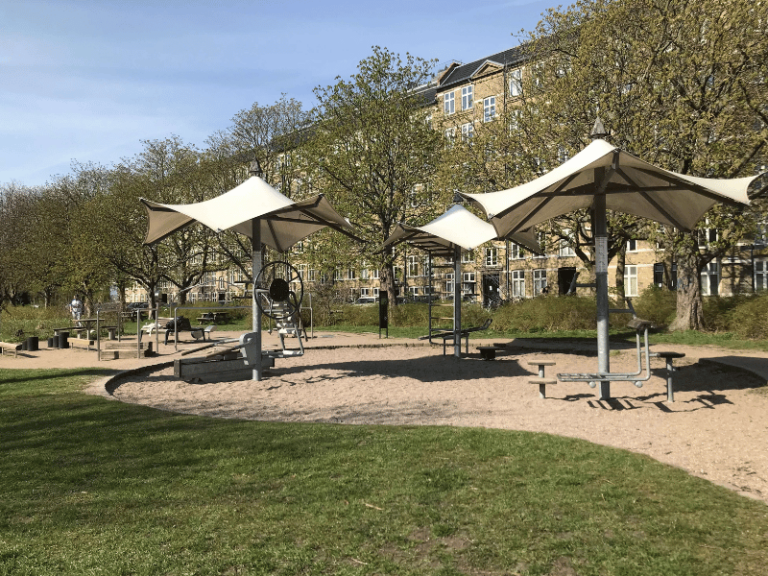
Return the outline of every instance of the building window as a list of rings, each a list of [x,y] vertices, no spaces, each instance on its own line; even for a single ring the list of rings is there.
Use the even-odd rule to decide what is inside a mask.
[[[462,263],[470,263],[475,261],[475,259],[474,250],[470,250],[468,251],[462,251],[462,255],[461,260]]]
[[[445,275],[445,291],[449,294],[453,294],[454,290],[454,281],[453,283],[454,273],[450,273]]]
[[[456,130],[455,126],[450,128],[446,129],[444,133],[446,138],[449,142],[450,143],[454,142],[456,134]]]
[[[718,233],[717,229],[713,228],[703,228],[697,230],[698,239],[698,243],[700,247],[706,247],[708,244],[716,242],[718,239]],[[709,224],[708,218],[705,224]]]
[[[754,285],[755,291],[760,291],[768,289],[768,259],[756,259],[754,263]]]
[[[346,276],[348,280],[352,280],[356,279],[356,270],[352,268],[349,268],[346,273]]]
[[[496,99],[495,95],[484,99],[483,102],[484,118],[484,122],[490,122],[495,118],[496,114]]]
[[[304,244],[301,240],[294,245],[294,252],[298,254],[300,254],[304,252]]]
[[[473,86],[470,85],[462,88],[462,110],[470,110],[473,105]]]
[[[533,271],[533,292],[535,297],[541,294],[545,294],[548,292],[547,288],[547,284],[546,269],[537,269]]]
[[[310,269],[308,273],[308,281],[312,282],[316,281],[317,275],[317,270],[315,269]]]
[[[509,122],[510,135],[519,130],[520,126],[520,122],[522,115],[522,111],[518,109],[510,111]]]
[[[360,292],[360,296],[363,297],[369,297],[370,293],[370,289],[368,288],[361,288]]]
[[[409,286],[408,289],[410,296],[413,297],[417,296],[419,291],[419,287],[415,286]]]
[[[525,250],[519,245],[513,242],[510,242],[510,246],[509,259],[512,260],[523,259],[525,255]]]
[[[569,241],[563,238],[559,239],[559,244],[558,255],[561,257],[575,257],[575,252],[571,245]]]
[[[498,266],[498,248],[494,247],[487,247],[485,250],[485,266]]]
[[[341,281],[342,279],[342,275],[341,270],[337,269],[335,269],[333,273],[333,277],[334,281]]]
[[[509,86],[509,90],[510,96],[516,97],[522,95],[522,69],[518,69],[511,71],[510,76]]]
[[[627,251],[629,252],[633,252],[637,251],[637,241],[636,239],[632,239],[627,241]]]
[[[444,113],[447,115],[452,115],[455,111],[455,97],[453,91],[448,93],[444,94]]]
[[[703,296],[715,296],[719,294],[719,264],[716,262],[711,262],[701,271],[701,291]]]
[[[526,293],[525,290],[525,270],[512,270],[511,285],[512,297],[517,298],[525,298]]]
[[[461,126],[462,138],[465,142],[469,140],[473,137],[474,133],[474,128],[473,123],[466,123]]]
[[[374,268],[372,271],[372,279],[377,279],[377,281],[380,277],[380,271],[378,268]]]
[[[362,269],[361,267],[361,272],[360,276],[361,280],[368,280],[369,278],[369,269],[364,267]],[[363,263],[363,267],[367,264]]]
[[[624,277],[624,284],[625,296],[630,297],[638,297],[638,287],[637,266],[633,265],[629,265],[625,266]]]
[[[408,256],[407,271],[408,277],[415,277],[419,275],[419,265],[417,256]]]
[[[476,279],[475,281],[476,276],[474,272],[467,272],[463,273],[463,278],[462,278],[464,283],[475,283]]]
[[[664,287],[664,267],[663,263],[654,263],[653,268],[653,281],[654,285],[660,288]]]
[[[376,287],[374,287],[373,290],[373,296],[377,299],[379,298],[380,292],[380,288]]]

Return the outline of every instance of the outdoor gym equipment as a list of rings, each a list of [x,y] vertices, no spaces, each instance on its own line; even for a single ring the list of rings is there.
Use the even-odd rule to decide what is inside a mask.
[[[265,264],[256,278],[256,301],[261,313],[275,320],[284,320],[299,314],[303,297],[303,282],[299,271],[289,263],[281,261],[275,261]]]

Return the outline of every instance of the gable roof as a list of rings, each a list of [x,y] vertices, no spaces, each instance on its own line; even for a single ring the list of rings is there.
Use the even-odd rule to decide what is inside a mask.
[[[454,65],[448,69],[438,81],[438,90],[440,90],[463,83],[469,80],[487,64],[495,64],[502,68],[506,66],[515,66],[525,61],[527,57],[524,44],[477,60],[463,65]]]

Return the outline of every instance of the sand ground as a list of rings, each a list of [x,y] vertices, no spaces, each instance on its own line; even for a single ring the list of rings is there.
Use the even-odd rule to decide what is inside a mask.
[[[474,347],[494,341],[470,341],[470,356],[460,360],[442,354],[442,348],[413,340],[397,339],[381,340],[375,335],[317,333],[308,343],[305,356],[278,360],[264,380],[194,384],[175,379],[168,363],[199,344],[184,342],[178,347],[159,345],[160,355],[152,359],[97,361],[95,351],[44,349],[15,358],[0,356],[0,368],[97,368],[120,371],[156,364],[154,369],[122,376],[108,385],[103,377],[88,388],[90,392],[159,409],[221,418],[350,424],[471,426],[552,433],[642,453],[743,494],[768,503],[768,396],[764,389],[768,367],[768,354],[750,351],[744,353],[707,347],[653,346],[656,351],[672,349],[686,353],[674,375],[675,402],[667,402],[665,366],[661,359],[651,359],[652,377],[639,388],[628,382],[612,382],[610,400],[599,400],[599,390],[578,382],[560,382],[547,388],[547,399],[539,399],[538,387],[527,382],[538,370],[528,363],[544,360],[557,363],[547,369],[547,374],[595,371],[597,362],[593,346],[523,340],[512,341],[493,361],[481,360]],[[611,355],[611,371],[634,372],[638,366],[634,349],[625,347]],[[265,334],[265,347],[277,348],[277,338]],[[237,334],[217,333],[218,338],[233,337]]]

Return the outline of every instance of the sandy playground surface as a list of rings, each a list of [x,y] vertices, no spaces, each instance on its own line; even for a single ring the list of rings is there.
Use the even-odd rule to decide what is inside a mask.
[[[594,348],[515,340],[492,361],[481,360],[474,347],[494,341],[470,341],[470,356],[460,360],[442,354],[442,346],[428,346],[413,340],[380,340],[374,335],[319,334],[309,342],[305,356],[278,360],[264,380],[193,384],[174,379],[172,366],[121,377],[108,387],[115,399],[171,411],[223,418],[353,424],[470,426],[552,433],[642,453],[748,496],[768,502],[768,395],[754,390],[767,384],[768,353],[674,346],[687,357],[676,361],[674,404],[667,402],[664,360],[652,359],[652,377],[640,389],[628,382],[612,382],[612,400],[599,401],[599,391],[583,383],[558,383],[547,388],[547,399],[539,399],[538,387],[527,382],[538,370],[527,363],[541,360],[557,362],[547,369],[547,378],[562,372],[587,372],[597,369]],[[87,367],[122,370],[148,365],[150,359],[95,362],[95,353],[78,350],[42,350],[22,358],[0,357],[0,368]],[[611,356],[611,371],[633,372],[637,367],[635,348],[624,348]],[[180,356],[171,346],[160,346],[160,355],[151,362],[168,362]],[[106,394],[104,378],[90,386],[91,393]],[[265,335],[266,347],[277,347],[276,338]],[[747,366],[753,373],[725,365]],[[672,350],[670,346],[658,345],[653,350]]]

